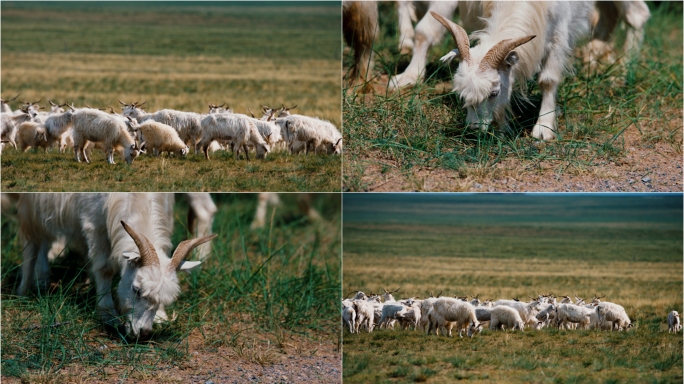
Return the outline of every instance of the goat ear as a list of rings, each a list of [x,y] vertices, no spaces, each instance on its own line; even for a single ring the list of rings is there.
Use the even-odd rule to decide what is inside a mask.
[[[518,62],[519,58],[516,52],[512,51],[507,54],[505,58],[502,62],[502,66],[506,69],[510,68]]]
[[[137,252],[123,252],[123,255],[126,260],[130,263],[137,263],[141,258],[140,254]]]
[[[185,272],[189,273],[191,272],[198,267],[201,263],[201,261],[183,261],[180,265],[178,269]]]

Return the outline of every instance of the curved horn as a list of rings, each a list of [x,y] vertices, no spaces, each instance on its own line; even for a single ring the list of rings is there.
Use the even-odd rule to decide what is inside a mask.
[[[18,95],[8,101],[13,101],[17,99],[20,95],[19,93]]]
[[[197,238],[186,240],[180,243],[177,247],[173,254],[171,261],[166,270],[170,272],[177,270],[184,258],[190,253],[190,251],[194,248],[215,238],[218,234],[214,234],[200,238]]]
[[[395,290],[390,292],[390,293],[394,293],[399,291],[401,288],[400,286],[399,288],[398,288]]]
[[[435,11],[430,11],[430,14],[448,30],[451,34],[456,44],[460,54],[464,61],[466,61],[469,65],[471,64],[470,53],[470,43],[466,31],[461,27],[455,23],[434,12]]]
[[[531,35],[515,39],[510,39],[502,40],[490,49],[486,54],[479,66],[480,70],[494,69],[498,68],[501,63],[508,54],[510,52],[517,47],[528,42],[537,36],[535,35]]]
[[[437,296],[435,297],[439,298],[441,295],[443,291],[441,290]]]
[[[296,108],[298,105],[299,104],[295,104],[293,107],[287,108],[287,110],[291,110]]]
[[[248,110],[253,118],[255,118],[255,116],[253,112],[252,112],[250,108],[248,108]]]
[[[218,106],[217,107],[217,108],[221,108],[225,106],[227,104],[225,103],[222,104]]]
[[[148,239],[144,236],[139,234],[129,226],[123,221],[121,221],[122,226],[131,237],[134,241],[140,252],[142,266],[149,266],[154,265],[159,266],[159,260],[155,250],[153,246]]]
[[[117,99],[119,103],[125,106],[127,106],[129,105],[125,103],[118,99]]]
[[[353,291],[349,293],[345,296],[345,299],[349,297],[350,295],[354,293]]]
[[[390,293],[392,292],[388,292],[386,289],[382,288],[385,293]]]
[[[54,103],[49,99],[46,100],[48,101],[50,105],[55,106],[56,106],[58,105]]]

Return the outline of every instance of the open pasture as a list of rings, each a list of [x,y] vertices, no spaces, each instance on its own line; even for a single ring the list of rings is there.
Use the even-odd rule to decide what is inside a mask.
[[[336,381],[340,375],[338,303],[340,280],[340,198],[338,194],[322,194],[313,199],[312,207],[324,218],[318,222],[311,222],[298,211],[296,195],[281,195],[282,206],[268,210],[266,226],[258,230],[249,230],[258,200],[254,194],[218,194],[213,196],[218,209],[212,230],[219,235],[211,242],[212,252],[196,274],[179,274],[181,293],[174,305],[167,309],[169,316],[178,316],[173,322],[156,326],[150,342],[133,343],[106,331],[96,314],[97,296],[87,268],[83,269],[69,252],[52,265],[49,292],[24,298],[13,295],[18,284],[22,248],[15,221],[2,217],[2,382],[110,382],[122,380],[140,382],[172,382],[248,380],[253,376],[263,379],[304,381],[308,380]],[[188,208],[184,197],[177,195],[175,208],[174,245],[189,237],[186,222]]]
[[[420,331],[376,329],[370,335],[363,329],[356,335],[343,330],[344,382],[449,382],[454,381],[567,383],[644,382],[673,383],[682,381],[682,335],[668,334],[666,316],[672,310],[682,311],[682,218],[681,195],[582,196],[518,195],[405,196],[392,194],[382,197],[344,196],[344,239],[343,294],[358,290],[379,292],[401,288],[394,298],[417,296],[423,298],[430,292],[447,296],[479,295],[480,299],[511,299],[550,293],[587,298],[606,295],[604,299],[623,305],[636,327],[628,332],[543,329],[507,332],[485,330],[472,339],[432,335],[428,337]]]
[[[309,3],[302,8],[296,3],[80,3],[2,3],[2,91],[4,100],[22,94],[11,106],[14,110],[20,106],[19,100],[71,102],[77,107],[114,108],[118,112],[122,111],[117,100],[145,102],[149,112],[165,108],[207,113],[209,104],[227,103],[235,112],[248,114],[248,108],[260,115],[260,103],[273,107],[298,105],[293,113],[319,117],[341,127],[340,88],[340,26],[339,3]],[[24,154],[8,149],[3,154],[3,191],[93,190],[92,181],[102,183],[98,190],[166,190],[182,184],[190,190],[235,191],[335,191],[340,189],[341,159],[327,156],[289,156],[283,153],[272,153],[271,163],[255,161],[232,161],[233,155],[217,156],[209,162],[191,153],[187,159],[147,159],[152,167],[144,166],[145,154],[130,166],[120,164],[97,171],[90,169],[74,170],[73,153],[61,155],[54,149],[46,156],[30,151]],[[126,185],[109,182],[112,178],[126,173],[135,174],[140,178]],[[104,155],[97,152],[93,155],[94,163],[104,165]],[[61,181],[52,184],[46,177]]]
[[[540,111],[541,92],[535,80],[527,83],[527,100],[514,92],[511,104],[512,133],[473,131],[465,127],[466,113],[459,95],[452,92],[452,79],[458,65],[455,60],[450,64],[442,64],[438,59],[455,47],[453,40],[447,33],[440,43],[429,50],[424,82],[398,93],[386,91],[389,77],[403,72],[411,59],[411,55],[400,55],[398,49],[399,38],[396,7],[389,3],[379,4],[380,34],[373,48],[375,53],[374,94],[345,97],[343,109],[345,149],[343,178],[345,191],[603,191],[610,192],[659,191],[682,191],[681,161],[682,151],[682,3],[664,3],[648,3],[652,16],[646,25],[643,45],[639,58],[623,68],[619,65],[606,65],[597,70],[590,69],[579,56],[570,61],[575,71],[561,82],[557,95],[559,137],[556,141],[540,142],[529,135]],[[353,54],[346,49],[343,59],[345,74],[349,71]],[[615,40],[617,47],[621,47],[626,33],[618,27]]]

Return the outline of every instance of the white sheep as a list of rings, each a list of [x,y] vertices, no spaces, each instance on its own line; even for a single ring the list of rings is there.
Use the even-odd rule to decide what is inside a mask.
[[[471,49],[468,36],[463,28],[434,12],[430,12],[452,35],[458,47],[443,57],[442,61],[449,61],[456,57],[460,58],[461,62],[454,76],[454,91],[460,95],[467,110],[467,125],[485,130],[493,124],[507,130],[507,112],[514,84],[521,87],[536,74],[542,93],[542,103],[539,117],[532,131],[532,137],[548,140],[556,138],[556,108],[555,99],[558,86],[570,66],[569,62],[576,39],[589,30],[589,23],[592,2],[559,2],[504,2],[474,3],[464,2],[460,4],[461,18],[466,30],[479,30],[471,36],[480,43]]]
[[[34,122],[24,122],[19,126],[17,134],[17,145],[19,150],[25,152],[30,148],[43,148],[47,150],[49,144],[47,140],[47,136],[45,127],[42,124]]]
[[[682,327],[682,326],[678,312],[673,310],[668,315],[668,332],[671,333],[676,333],[683,328]]]
[[[205,154],[206,159],[209,159],[208,152],[208,146],[212,141],[231,140],[236,158],[239,158],[240,149],[244,149],[246,159],[249,160],[248,144],[252,145],[256,148],[257,158],[265,158],[270,151],[269,146],[258,131],[254,123],[247,116],[227,113],[220,114],[211,114],[206,116],[201,122],[202,136],[198,146]]]
[[[133,119],[129,118],[130,126],[133,130],[139,133],[140,137],[140,141],[145,143],[148,151],[151,147],[153,155],[158,156],[163,152],[173,153],[182,156],[186,156],[189,151],[189,147],[179,138],[177,131],[173,128],[165,124],[150,120],[146,121],[141,124],[137,124]]]
[[[48,146],[52,146],[53,143],[58,142],[59,144],[59,150],[62,154],[71,140],[72,146],[73,144],[72,134],[73,116],[74,111],[70,109],[65,112],[59,113],[55,113],[47,117],[44,122],[44,125],[47,132],[47,136]]]
[[[73,135],[75,159],[80,162],[82,157],[88,164],[90,162],[84,149],[88,141],[97,143],[101,141],[106,155],[106,159],[109,164],[115,164],[113,157],[113,152],[115,147],[122,147],[125,161],[130,165],[139,153],[144,153],[144,143],[139,147],[128,132],[128,127],[123,121],[104,112],[92,109],[79,109],[73,115]]]
[[[501,329],[502,325],[506,329],[513,330],[517,329],[524,331],[525,323],[520,316],[519,312],[515,309],[511,307],[501,305],[493,308],[489,309],[490,317],[491,315],[489,330]]]
[[[117,193],[57,194],[22,194],[18,201],[19,235],[24,244],[21,282],[18,293],[24,297],[36,284],[44,290],[47,285],[48,262],[47,255],[54,241],[64,238],[69,239],[69,247],[87,257],[88,263],[97,291],[97,307],[100,320],[114,327],[120,320],[112,296],[112,279],[117,272],[121,277],[117,290],[117,298],[127,336],[144,339],[150,337],[154,319],[164,307],[173,303],[181,290],[175,273],[180,270],[191,271],[201,263],[183,261],[194,247],[212,239],[215,235],[183,241],[177,247],[171,259],[167,255],[172,249],[171,236],[173,229],[173,195],[148,193],[130,194]]]
[[[429,334],[432,328],[446,328],[448,337],[452,336],[451,330],[455,326],[459,331],[459,337],[463,337],[462,333],[464,329],[467,329],[467,335],[472,338],[475,333],[482,327],[478,321],[475,313],[475,309],[470,303],[451,298],[440,298],[434,302],[433,307],[428,314],[429,323],[427,334]]]
[[[375,322],[374,321],[374,309],[371,303],[367,301],[363,300],[353,300],[353,308],[356,314],[355,325],[355,333],[359,333],[359,327],[365,326],[370,334],[373,330]]]
[[[511,300],[499,300],[493,304],[495,306],[504,305],[509,306],[517,310],[522,318],[526,325],[535,326],[538,322],[536,316],[541,310],[541,306],[538,300],[534,300],[529,303],[519,301]]]

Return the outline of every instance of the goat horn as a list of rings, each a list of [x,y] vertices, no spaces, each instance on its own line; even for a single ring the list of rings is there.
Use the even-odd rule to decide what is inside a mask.
[[[217,106],[217,108],[221,108],[226,105],[226,103],[222,103],[224,104]]]
[[[54,103],[49,99],[46,100],[48,101],[50,105],[55,106],[56,106],[58,105]]]
[[[118,99],[117,99],[119,103],[125,106],[127,106],[129,105],[125,103]]]
[[[155,250],[153,246],[150,242],[144,235],[140,235],[123,221],[121,223],[126,231],[131,237],[134,241],[140,252],[142,266],[149,266],[154,265],[159,266],[159,260]]]
[[[441,295],[443,291],[440,291],[438,295],[436,296],[437,298]]]
[[[20,95],[19,93],[18,95],[8,101],[13,101],[17,99]]]
[[[389,292],[384,288],[382,288],[385,293],[391,293]]]
[[[248,108],[248,110],[253,118],[255,118],[255,116],[253,112],[252,112],[250,108]]]
[[[353,291],[349,293],[345,296],[345,299],[349,297],[350,295],[354,293]]]
[[[295,104],[293,107],[287,108],[287,110],[291,110],[296,108],[298,105],[299,104]]]
[[[186,240],[180,243],[177,247],[173,254],[172,258],[168,267],[167,266],[167,271],[171,272],[177,270],[184,258],[189,254],[191,250],[198,246],[211,240],[219,235],[213,234],[201,238],[197,238]]]
[[[535,35],[531,35],[515,39],[510,39],[502,40],[490,49],[486,54],[479,66],[479,70],[496,69],[510,52],[517,47],[528,42],[537,36]]]
[[[398,288],[395,290],[390,292],[390,293],[394,293],[399,291],[401,288],[402,287]]]
[[[433,11],[430,11],[430,14],[448,30],[451,34],[455,42],[461,56],[470,66],[470,44],[467,33],[462,27],[438,14]]]

